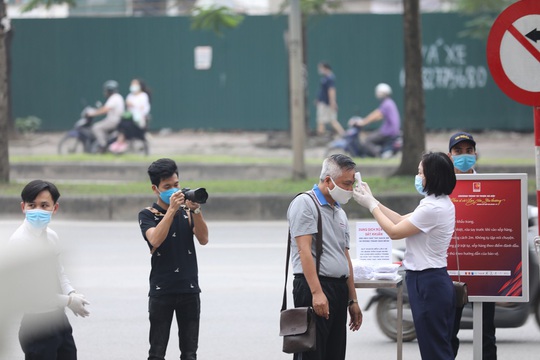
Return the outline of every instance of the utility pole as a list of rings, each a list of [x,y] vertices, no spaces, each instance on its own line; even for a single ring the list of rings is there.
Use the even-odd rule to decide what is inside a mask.
[[[293,155],[293,166],[292,170],[294,180],[305,179],[306,175],[304,156],[305,138],[306,134],[305,123],[304,90],[303,77],[303,63],[301,25],[301,17],[300,0],[290,0],[289,27],[288,48],[289,46],[289,75],[290,97],[290,109],[291,135]]]

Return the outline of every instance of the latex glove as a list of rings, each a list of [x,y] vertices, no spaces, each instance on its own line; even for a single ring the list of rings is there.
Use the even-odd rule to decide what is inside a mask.
[[[361,185],[354,188],[353,195],[354,200],[360,205],[369,209],[370,212],[372,213],[375,208],[377,207],[379,203],[367,189],[369,189],[364,182]]]
[[[369,194],[369,195],[373,196],[372,193],[372,192],[369,186],[366,182],[361,182],[360,186],[362,186],[363,190]]]
[[[68,305],[67,305],[73,312],[76,316],[87,317],[90,313],[85,307],[85,305],[89,305],[90,303],[86,300],[84,295],[75,293],[72,293],[69,297]]]

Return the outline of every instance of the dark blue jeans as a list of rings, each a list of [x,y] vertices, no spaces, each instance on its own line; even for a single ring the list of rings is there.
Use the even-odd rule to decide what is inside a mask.
[[[406,276],[406,282],[409,295],[409,300],[411,308],[422,360],[454,360],[454,355],[451,343],[451,339],[455,314],[455,292],[452,281],[449,276],[446,268],[434,268],[421,271],[407,271]]]
[[[149,297],[149,309],[150,331],[149,339],[150,343],[150,347],[148,360],[164,360],[168,343],[173,315],[175,313],[178,326],[179,347],[181,354],[180,359],[185,360],[197,360],[197,355],[199,331],[200,309],[200,297],[198,293],[192,294],[181,294],[167,295],[156,297]]]

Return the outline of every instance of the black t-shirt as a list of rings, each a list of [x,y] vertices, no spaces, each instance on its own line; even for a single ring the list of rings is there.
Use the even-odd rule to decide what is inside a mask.
[[[193,236],[193,230],[192,226],[188,220],[190,215],[181,209],[176,214],[167,236],[163,243],[156,249],[153,248],[146,237],[146,231],[151,228],[156,227],[163,218],[166,211],[154,202],[152,210],[148,208],[144,209],[139,212],[139,223],[143,236],[151,250],[153,250],[151,261],[150,284],[149,296],[157,296],[169,294],[198,293],[201,291],[198,283],[198,268]]]

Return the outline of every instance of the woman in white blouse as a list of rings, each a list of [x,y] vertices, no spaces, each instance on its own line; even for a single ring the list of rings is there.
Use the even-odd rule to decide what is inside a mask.
[[[453,360],[454,356],[451,344],[451,334],[453,326],[455,310],[455,292],[452,281],[447,272],[447,250],[453,235],[455,226],[455,207],[449,196],[457,183],[452,161],[445,153],[437,152],[423,155],[415,180],[415,186],[418,192],[424,196],[417,208],[411,214],[401,215],[382,205],[375,199],[366,183],[362,183],[354,189],[354,198],[361,205],[368,208],[384,231],[394,240],[405,239],[406,249],[403,265],[406,270],[406,281],[421,357],[425,360]]]

